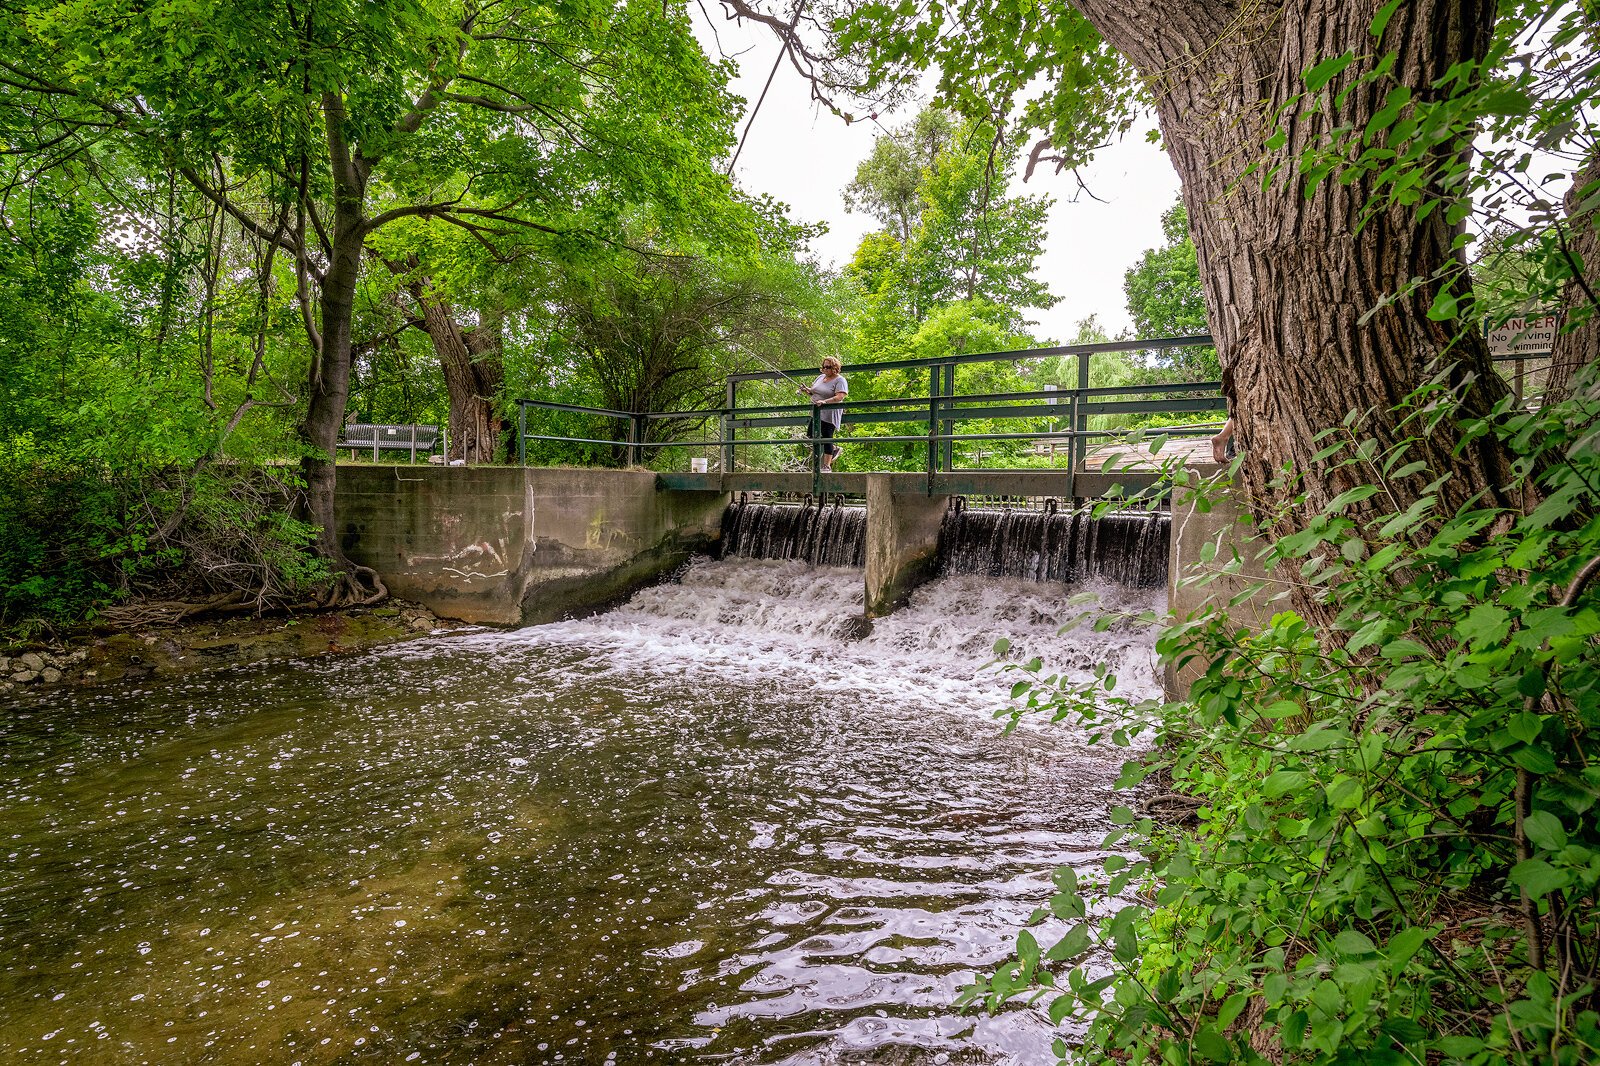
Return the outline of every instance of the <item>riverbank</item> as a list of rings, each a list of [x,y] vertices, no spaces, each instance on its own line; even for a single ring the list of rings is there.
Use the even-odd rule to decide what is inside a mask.
[[[172,627],[149,627],[126,631],[84,631],[55,642],[14,645],[0,652],[0,697],[60,686],[87,686],[155,677],[172,677],[235,665],[355,653],[460,626],[456,623],[443,621],[418,604],[393,599],[379,606],[309,614],[201,619]]]

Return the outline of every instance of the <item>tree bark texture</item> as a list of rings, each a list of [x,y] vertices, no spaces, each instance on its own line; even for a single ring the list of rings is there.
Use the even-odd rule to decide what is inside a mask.
[[[429,278],[423,277],[410,281],[406,286],[422,315],[423,325],[437,354],[446,386],[449,405],[449,436],[448,459],[464,459],[468,464],[493,463],[498,457],[500,418],[496,407],[505,381],[498,319],[487,315],[477,328],[463,329],[450,304],[435,291]]]
[[[1421,220],[1412,209],[1387,209],[1358,224],[1375,191],[1370,179],[1323,181],[1308,199],[1290,160],[1336,125],[1365,126],[1394,84],[1407,84],[1421,97],[1453,63],[1481,56],[1490,40],[1494,0],[1413,0],[1401,5],[1376,47],[1368,30],[1380,0],[1298,0],[1244,5],[1216,0],[1076,0],[1086,17],[1150,80],[1165,145],[1180,176],[1200,264],[1208,312],[1245,457],[1241,480],[1258,517],[1284,494],[1268,486],[1288,468],[1303,475],[1304,506],[1283,532],[1358,482],[1377,478],[1375,470],[1331,469],[1314,458],[1319,431],[1338,425],[1351,410],[1376,409],[1364,432],[1385,448],[1415,431],[1386,412],[1430,378],[1430,363],[1451,358],[1466,378],[1464,416],[1485,415],[1507,389],[1493,370],[1480,331],[1426,317],[1438,286],[1426,283],[1361,323],[1361,316],[1390,296],[1452,262],[1452,231],[1440,210]],[[1507,454],[1482,437],[1457,458],[1451,454],[1460,437],[1454,425],[1445,425],[1413,449],[1430,469],[1391,486],[1391,499],[1405,506],[1445,469],[1456,475],[1440,494],[1439,507],[1450,513],[1482,491],[1481,504],[1514,504],[1503,488],[1511,478]],[[1331,102],[1363,60],[1332,84],[1327,107],[1307,116],[1293,106],[1284,113],[1288,143],[1271,162],[1289,163],[1268,186],[1245,168],[1265,158],[1277,109],[1302,88],[1305,69],[1348,50],[1359,56],[1398,52],[1392,78],[1354,88],[1338,103]]]
[[[355,296],[368,228],[364,214],[369,167],[344,139],[345,108],[339,98],[329,93],[323,100],[334,205],[329,262],[320,286],[320,335],[308,321],[314,355],[309,373],[308,408],[300,432],[308,451],[302,461],[307,519],[316,528],[316,553],[344,576],[345,592],[360,594],[359,569],[348,560],[337,542],[335,517],[336,447],[348,403]]]
[[[308,520],[317,527],[317,549],[319,556],[337,566],[346,560],[337,543],[334,507],[336,445],[347,407],[351,361],[351,337],[355,295],[365,235],[359,210],[350,211],[341,199],[336,210],[332,238],[333,254],[320,290],[321,349],[313,352],[313,362],[309,377],[309,400],[301,435],[309,450],[301,463],[305,479]]]
[[[1600,359],[1600,307],[1597,303],[1597,294],[1600,290],[1600,229],[1592,211],[1570,223],[1564,238],[1566,251],[1574,273],[1563,288],[1562,307],[1566,327],[1576,322],[1576,327],[1559,334],[1553,347],[1551,364],[1544,391],[1545,403],[1554,402],[1571,396],[1579,372]],[[1576,175],[1566,199],[1567,216],[1573,217],[1586,189],[1591,191],[1600,178],[1600,149],[1595,149]]]

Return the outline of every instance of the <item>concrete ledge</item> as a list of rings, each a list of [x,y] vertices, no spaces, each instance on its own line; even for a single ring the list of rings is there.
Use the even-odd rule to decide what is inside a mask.
[[[377,570],[395,595],[421,602],[441,616],[472,622],[507,625],[548,621],[596,609],[670,570],[716,541],[728,497],[717,491],[657,491],[655,474],[647,471],[489,467],[464,468],[361,464],[339,467],[336,511],[340,544],[352,560]]]
[[[1192,493],[1184,492],[1173,501],[1169,556],[1168,603],[1172,614],[1181,621],[1207,605],[1225,604],[1251,584],[1270,576],[1254,558],[1257,546],[1246,542],[1253,529],[1243,508],[1229,496],[1211,496],[1208,511],[1198,510]],[[1230,609],[1230,620],[1250,629],[1261,629],[1278,607],[1268,602],[1269,589]],[[1168,700],[1186,699],[1193,681],[1209,668],[1208,662],[1196,660],[1177,670],[1171,663],[1165,667],[1164,686]],[[1244,563],[1238,575],[1218,574],[1204,585],[1193,582],[1200,574],[1201,549],[1208,542],[1217,545],[1211,570],[1217,571],[1238,552]]]

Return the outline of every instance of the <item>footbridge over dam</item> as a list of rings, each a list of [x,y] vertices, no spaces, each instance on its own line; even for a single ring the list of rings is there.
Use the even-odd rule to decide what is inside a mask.
[[[703,553],[843,563],[861,568],[863,621],[889,614],[919,584],[954,566],[968,572],[1067,581],[1095,574],[1144,585],[1168,583],[1172,605],[1183,608],[1186,595],[1174,580],[1206,542],[1227,534],[1235,517],[1226,506],[1201,513],[1173,499],[1147,446],[1119,443],[1128,421],[1153,416],[1162,424],[1164,465],[1207,466],[1224,405],[1215,381],[1092,386],[1091,361],[1114,352],[1204,346],[1210,338],[1190,336],[846,366],[852,385],[840,441],[858,470],[887,448],[896,472],[836,472],[823,469],[818,409],[791,397],[802,372],[759,372],[727,378],[724,405],[714,410],[641,414],[534,400],[518,401],[515,466],[340,464],[336,505],[340,541],[348,557],[379,572],[393,594],[424,603],[440,616],[493,625],[536,624],[603,608]],[[974,364],[1014,365],[1032,360],[1033,371],[1011,371],[1011,391],[998,391],[993,371],[960,388]],[[1092,518],[1084,508],[1112,494],[1127,499],[1120,517]],[[537,466],[583,449],[596,467]],[[906,389],[926,372],[927,389]],[[908,457],[922,469],[904,472]]]

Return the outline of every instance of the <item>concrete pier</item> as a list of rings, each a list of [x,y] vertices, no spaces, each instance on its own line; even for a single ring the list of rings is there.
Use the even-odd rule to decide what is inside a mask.
[[[1198,508],[1192,493],[1181,490],[1174,493],[1169,551],[1168,605],[1172,616],[1181,621],[1206,605],[1226,605],[1250,586],[1270,576],[1255,558],[1260,546],[1249,542],[1253,530],[1244,507],[1229,495],[1212,495],[1204,512]],[[1227,609],[1231,621],[1250,629],[1261,629],[1275,611],[1283,609],[1270,588]],[[1168,663],[1163,681],[1168,700],[1187,699],[1192,682],[1209,668],[1207,661],[1195,660],[1178,669]],[[1237,553],[1243,563],[1236,574],[1223,573],[1223,568]],[[1206,544],[1217,546],[1210,562],[1201,563]]]
[[[882,618],[904,604],[911,590],[935,576],[939,532],[951,496],[926,494],[926,479],[920,474],[866,474],[865,618]]]
[[[341,547],[353,561],[376,569],[394,595],[423,603],[438,615],[470,622],[507,625],[540,623],[596,609],[671,571],[717,539],[728,496],[718,491],[658,490],[654,473],[612,470],[365,465],[339,467],[336,509]]]

